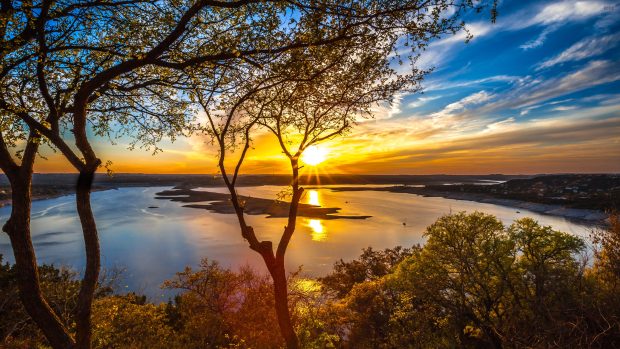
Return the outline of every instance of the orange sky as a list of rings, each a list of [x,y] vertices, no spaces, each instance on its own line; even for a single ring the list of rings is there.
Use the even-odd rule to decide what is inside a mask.
[[[520,124],[487,125],[480,130],[464,130],[457,127],[447,130],[435,120],[402,120],[379,119],[360,123],[349,134],[320,145],[327,153],[327,160],[314,168],[306,165],[305,171],[317,171],[321,173],[380,174],[475,174],[496,173],[519,174],[580,172],[620,172],[620,136],[620,116],[601,120],[595,117],[580,118],[563,116],[555,119],[534,120]],[[161,146],[164,152],[154,155],[144,149],[127,150],[125,144],[112,145],[102,139],[95,142],[97,151],[103,162],[112,161],[112,170],[116,172],[193,174],[198,173],[217,174],[215,150],[198,135],[172,143],[164,142]],[[264,133],[255,138],[254,147],[248,154],[242,172],[256,174],[289,173],[290,168],[274,137]],[[37,159],[36,172],[73,172],[61,155],[46,152],[47,160]],[[593,115],[594,110],[587,110],[588,115]]]

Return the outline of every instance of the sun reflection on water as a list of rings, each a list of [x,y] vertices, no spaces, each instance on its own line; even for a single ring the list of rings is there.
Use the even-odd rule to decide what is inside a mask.
[[[314,190],[309,190],[309,194],[308,203],[311,205],[317,206],[321,206],[320,201],[319,195],[318,191]]]
[[[306,226],[310,227],[311,231],[311,237],[313,241],[325,241],[327,237],[326,235],[326,231],[320,219],[309,219]]]

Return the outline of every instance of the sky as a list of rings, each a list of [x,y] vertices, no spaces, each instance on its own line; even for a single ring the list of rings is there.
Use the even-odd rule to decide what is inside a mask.
[[[485,14],[470,18],[467,29],[475,38],[465,44],[465,32],[433,41],[417,62],[421,68],[435,68],[424,80],[422,93],[397,95],[393,105],[377,108],[373,118],[360,122],[346,135],[319,146],[327,159],[316,167],[306,166],[306,171],[352,174],[481,174],[495,173],[518,174],[557,173],[620,173],[620,1],[505,1],[499,2],[499,17],[493,25]],[[113,145],[106,139],[95,139],[94,146],[103,162],[110,161],[113,172],[164,173],[216,173],[216,153],[204,137],[194,136],[160,144],[163,151],[156,155],[147,150],[127,150],[127,140],[121,139]],[[290,173],[286,160],[272,137],[265,134],[256,138],[243,168],[242,173]],[[36,170],[40,172],[71,172],[70,166],[57,154],[49,154],[47,161],[39,161]]]

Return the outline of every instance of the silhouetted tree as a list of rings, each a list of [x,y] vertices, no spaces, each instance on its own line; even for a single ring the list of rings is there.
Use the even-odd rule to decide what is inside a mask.
[[[357,4],[341,4],[337,11],[345,11],[350,18],[367,18],[368,27],[363,26],[362,31],[345,39],[323,46],[316,46],[285,52],[267,65],[248,65],[243,69],[227,67],[221,68],[216,85],[201,82],[200,73],[193,77],[198,82],[193,98],[198,101],[207,117],[207,131],[213,138],[219,151],[219,168],[229,192],[240,226],[242,236],[249,242],[250,248],[260,254],[273,279],[276,311],[281,332],[289,348],[298,348],[298,341],[290,316],[284,258],[287,248],[296,227],[298,206],[304,190],[299,185],[300,156],[309,147],[345,133],[359,119],[371,116],[373,108],[382,103],[389,103],[396,93],[405,89],[417,91],[419,83],[427,72],[416,69],[413,64],[407,72],[399,74],[393,66],[402,56],[395,52],[403,40],[416,48],[413,55],[405,54],[414,63],[418,49],[423,48],[430,39],[445,33],[453,33],[463,9],[473,4],[468,2],[453,7],[453,3],[440,1],[436,3],[404,2],[392,5],[370,2],[385,12],[378,11],[372,6],[362,8]],[[244,203],[236,193],[236,183],[243,163],[252,141],[252,137],[259,129],[265,129],[274,135],[290,164],[292,177],[288,221],[274,251],[273,242],[259,239],[253,228],[246,223],[244,215]],[[310,34],[334,30],[322,16],[318,16]],[[228,155],[238,147],[240,155],[231,161]],[[445,14],[449,9],[456,9],[456,15]],[[228,172],[227,165],[230,161],[233,169]]]

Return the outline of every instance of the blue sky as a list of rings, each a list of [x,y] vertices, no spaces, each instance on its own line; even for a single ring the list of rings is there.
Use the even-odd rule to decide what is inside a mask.
[[[424,174],[441,173],[466,174],[505,173],[620,172],[620,1],[559,1],[500,1],[498,22],[491,24],[488,13],[470,16],[467,29],[475,38],[465,44],[465,32],[436,40],[421,54],[418,64],[421,68],[436,67],[423,83],[424,93],[398,95],[393,106],[378,108],[373,119],[361,122],[347,136],[324,144],[331,155],[323,166],[323,172]],[[152,158],[149,152],[138,150],[131,152],[121,149],[127,144],[111,145],[105,140],[98,140],[96,146],[103,160],[113,160],[115,172],[216,173],[215,153],[200,136],[160,145],[164,152]],[[284,160],[274,141],[258,137],[255,148],[246,161],[245,173],[270,173],[287,172]],[[65,166],[60,160],[44,162],[39,171],[62,171]]]
[[[620,3],[592,1],[540,2],[506,1],[499,4],[500,16],[495,26],[485,21],[471,22],[468,27],[475,38],[468,44],[463,44],[454,37],[433,43],[421,59],[423,66],[435,66],[436,70],[425,83],[427,96],[435,99],[418,108],[404,107],[402,115],[420,112],[436,112],[450,103],[456,102],[474,93],[483,91],[495,97],[481,103],[480,107],[490,104],[503,97],[518,98],[510,105],[493,109],[498,117],[513,117],[523,120],[556,114],[559,106],[576,109],[596,105],[603,98],[590,98],[599,95],[620,92],[617,76],[620,72],[618,61],[620,50]],[[545,84],[581,72],[588,74],[580,81],[566,80],[573,83],[538,97],[532,96],[538,88],[547,88]],[[420,99],[415,96],[407,96],[403,100],[406,106]]]
[[[424,83],[424,94],[401,95],[392,109],[378,116],[378,120],[367,122],[358,133],[366,142],[375,135],[377,139],[388,139],[397,146],[391,147],[380,141],[374,159],[368,158],[376,166],[365,170],[375,173],[475,173],[620,172],[620,3],[605,1],[504,1],[499,4],[499,18],[494,25],[481,16],[471,17],[467,27],[474,39],[464,44],[465,33],[434,41],[418,60],[422,68],[435,67]]]

